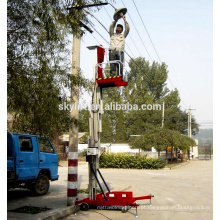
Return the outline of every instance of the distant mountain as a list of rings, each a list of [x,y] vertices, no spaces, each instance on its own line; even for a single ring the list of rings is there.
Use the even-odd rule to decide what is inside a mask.
[[[211,144],[213,147],[213,129],[200,129],[199,133],[194,136],[193,135],[193,139],[198,139],[198,144],[200,145],[207,144]]]

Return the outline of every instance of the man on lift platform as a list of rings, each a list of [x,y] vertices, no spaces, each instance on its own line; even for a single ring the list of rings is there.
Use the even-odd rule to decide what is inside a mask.
[[[124,52],[120,50],[124,50],[125,44],[125,38],[126,38],[128,34],[130,29],[129,25],[126,20],[126,18],[122,13],[118,13],[116,18],[115,21],[112,22],[110,26],[110,31],[109,31],[111,39],[110,41],[109,56],[109,60],[112,61],[117,60],[121,61],[120,66],[116,63],[111,63],[110,66],[110,75],[112,76],[116,76],[116,66],[118,70],[118,75],[123,75],[123,64],[122,66],[124,59]],[[118,20],[123,17],[125,24],[125,30],[123,34],[123,25],[119,24],[117,25],[116,29],[116,33],[114,33],[114,29]]]

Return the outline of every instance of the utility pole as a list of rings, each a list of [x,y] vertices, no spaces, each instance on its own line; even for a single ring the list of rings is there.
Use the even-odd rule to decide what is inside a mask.
[[[75,201],[77,197],[77,193],[78,173],[78,126],[73,123],[72,123],[69,130],[69,142],[68,163],[68,177],[67,198],[67,206],[74,205]],[[78,76],[80,65],[80,36],[79,38],[75,37],[73,37],[73,42],[72,63],[72,75],[76,77]],[[78,85],[75,86],[71,85],[71,106],[75,105],[74,106],[74,107],[70,113],[70,115],[71,119],[78,120],[78,101],[79,89]]]
[[[192,138],[191,137],[192,132],[191,125],[191,121],[192,115],[191,111],[193,110],[197,110],[195,109],[191,109],[191,105],[190,104],[189,109],[185,109],[189,111],[188,116],[188,137]]]
[[[163,102],[162,113],[162,129],[164,126],[164,114],[165,106],[165,102]]]
[[[68,175],[67,198],[67,206],[75,205],[75,202],[77,198],[78,173],[78,128],[75,122],[70,125],[69,134],[69,141],[68,164]],[[78,37],[74,36],[73,39],[72,65],[72,75],[76,77],[77,79],[79,71],[80,67],[80,43],[81,37]],[[75,120],[76,122],[78,119],[78,106],[79,86],[77,85],[73,86],[72,84],[71,86],[71,106],[74,105],[74,107],[70,114],[70,118]],[[102,3],[98,4],[92,4],[83,6],[79,6],[77,5],[73,7],[69,8],[66,9],[69,10],[72,15],[76,15],[81,12],[82,9],[86,7],[95,7],[109,4],[107,3]],[[92,34],[92,30],[86,25],[80,21],[79,22],[79,26],[84,28]]]
[[[189,110],[188,119],[188,137],[192,138],[191,137],[191,106],[189,106]]]
[[[192,116],[191,111],[193,110],[197,110],[195,109],[191,109],[191,105],[190,104],[189,109],[186,109],[189,111],[188,116],[188,137],[191,138],[192,136],[191,120]],[[193,152],[193,146],[190,146],[191,150],[190,148],[191,152]],[[190,160],[190,157],[189,158]]]

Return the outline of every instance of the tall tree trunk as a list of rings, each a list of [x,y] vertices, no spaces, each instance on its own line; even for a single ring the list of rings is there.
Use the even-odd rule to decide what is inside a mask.
[[[168,161],[167,156],[167,147],[166,150],[166,163]]]
[[[173,154],[172,156],[173,150],[173,146],[171,146],[171,162],[172,164]]]

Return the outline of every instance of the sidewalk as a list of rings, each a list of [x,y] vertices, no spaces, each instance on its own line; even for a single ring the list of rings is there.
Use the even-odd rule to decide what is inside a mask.
[[[47,220],[54,219],[52,220],[63,218],[69,215],[74,213],[79,210],[78,206],[76,210],[73,206],[67,206],[67,161],[62,161],[59,167],[59,181],[50,182],[50,188],[47,194],[43,196],[36,196],[32,195],[30,191],[26,189],[18,189],[9,191],[7,197],[7,215],[8,219],[12,220],[17,219],[33,220],[38,219],[43,219]],[[26,214],[14,212],[9,211],[19,208],[24,206],[45,207],[52,209],[51,210],[42,212],[38,214]],[[81,199],[89,196],[85,194],[80,194],[77,196]],[[87,162],[80,162],[80,164],[84,164]]]
[[[8,219],[12,220],[17,219],[33,220],[37,219],[38,220],[42,219],[47,220],[53,220],[63,218],[75,213],[79,211],[79,207],[69,206],[67,206],[67,197],[62,195],[62,194],[56,196],[46,196],[48,197],[43,196],[39,197],[31,196],[30,192],[27,190],[22,190],[16,189],[16,191],[10,191],[8,196],[12,196],[12,194],[16,195],[17,198],[21,196],[21,198],[11,201],[9,199],[7,210],[8,210],[7,215]],[[12,212],[9,210],[11,210],[22,207],[22,206],[26,206],[45,207],[50,208],[51,210],[39,213],[40,214],[32,214]],[[78,199],[82,199],[88,195],[80,194]],[[25,194],[27,196],[25,200],[24,202],[24,198]]]

